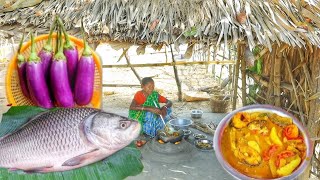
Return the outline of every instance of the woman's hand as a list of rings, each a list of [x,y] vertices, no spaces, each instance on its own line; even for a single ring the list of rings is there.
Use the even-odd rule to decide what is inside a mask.
[[[161,115],[162,113],[161,109],[157,108],[151,108],[150,111],[151,112],[156,114]]]
[[[164,118],[167,114],[167,109],[164,105],[161,109],[161,114]]]

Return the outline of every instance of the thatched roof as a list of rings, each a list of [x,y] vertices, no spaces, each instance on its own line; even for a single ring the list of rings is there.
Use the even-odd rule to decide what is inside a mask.
[[[173,43],[178,44],[195,41],[212,45],[219,45],[223,42],[235,42],[244,38],[252,48],[257,44],[261,44],[267,46],[270,50],[273,42],[279,43],[284,42],[292,46],[297,46],[302,47],[308,44],[316,45],[320,44],[319,30],[320,26],[320,4],[319,0],[306,0],[302,1],[290,0],[191,0],[103,0],[45,0],[36,6],[19,9],[9,12],[4,12],[6,9],[0,5],[0,29],[2,34],[10,34],[16,36],[17,31],[21,31],[25,28],[34,28],[40,33],[46,33],[55,14],[59,14],[72,34],[78,34],[81,18],[84,18],[86,31],[90,33],[92,40],[96,41],[105,40],[123,41],[141,44]]]

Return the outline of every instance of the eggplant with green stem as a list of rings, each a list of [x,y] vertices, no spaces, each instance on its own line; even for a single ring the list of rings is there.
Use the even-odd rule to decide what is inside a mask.
[[[24,35],[23,33],[22,38],[19,44],[17,58],[18,61],[17,66],[18,72],[19,82],[21,89],[22,92],[25,97],[30,97],[29,94],[29,93],[26,76],[26,65],[27,63],[24,56],[21,53],[21,49],[24,39]]]
[[[83,106],[89,104],[91,100],[93,95],[94,81],[95,65],[91,50],[86,41],[85,38],[83,27],[83,25],[82,25],[84,48],[82,55],[78,63],[78,67],[77,68],[75,86],[74,90],[74,94],[75,102],[79,105]]]
[[[79,58],[79,53],[77,48],[70,40],[69,36],[66,31],[63,24],[62,20],[59,18],[58,17],[58,22],[64,34],[65,39],[65,43],[63,48],[63,52],[66,57],[67,64],[68,76],[69,82],[72,88],[73,89],[75,81],[75,77]]]
[[[39,57],[36,52],[35,45],[35,43],[33,33],[31,33],[31,51],[29,59],[26,66],[26,74],[28,87],[31,99],[32,99],[35,104],[41,107],[46,108],[52,108],[53,106],[52,100],[51,100],[48,88],[44,74],[42,64]]]
[[[55,99],[58,106],[63,107],[73,107],[74,103],[72,91],[69,82],[68,78],[67,65],[66,58],[64,54],[63,53],[63,42],[61,33],[59,33],[58,49],[52,61],[52,63],[50,69],[50,80],[53,94]]]
[[[45,45],[43,47],[39,52],[38,55],[42,64],[44,74],[46,79],[48,79],[49,72],[51,63],[52,62],[53,54],[52,39],[52,35],[55,25],[55,21],[51,26],[49,35]]]

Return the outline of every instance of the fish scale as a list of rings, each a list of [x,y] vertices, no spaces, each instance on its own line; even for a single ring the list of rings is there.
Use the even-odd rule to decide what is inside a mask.
[[[37,160],[40,165],[45,165],[46,161],[44,157],[60,158],[71,153],[80,154],[88,150],[88,146],[84,144],[79,135],[79,125],[84,118],[94,112],[98,112],[98,110],[89,108],[79,108],[77,109],[74,108],[70,109],[63,109],[45,113],[36,117],[16,132],[6,136],[0,139],[0,155],[1,153],[0,164],[1,167],[8,167],[10,164],[18,162],[32,162],[32,160]],[[15,145],[20,143],[20,146]]]

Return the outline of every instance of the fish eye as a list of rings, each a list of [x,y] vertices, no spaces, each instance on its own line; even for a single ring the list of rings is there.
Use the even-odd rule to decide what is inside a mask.
[[[124,129],[128,126],[127,125],[125,122],[121,122],[120,124],[120,128]]]

